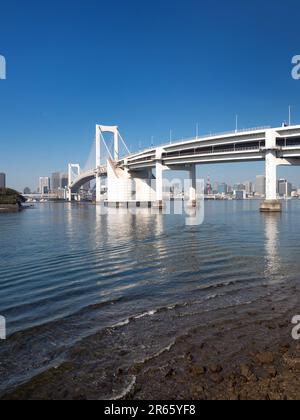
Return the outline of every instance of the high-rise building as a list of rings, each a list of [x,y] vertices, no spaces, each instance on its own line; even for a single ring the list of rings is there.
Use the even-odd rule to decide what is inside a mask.
[[[246,186],[243,184],[235,184],[233,187],[233,188],[236,192],[237,190],[240,191],[246,190]]]
[[[0,173],[0,188],[6,188],[6,174],[4,173]]]
[[[61,173],[59,172],[54,172],[52,175],[52,180],[51,184],[52,192],[57,192],[61,187]]]
[[[68,174],[62,174],[61,177],[61,188],[64,189],[68,186]]]
[[[253,186],[252,182],[248,181],[246,181],[245,184],[246,193],[249,195],[253,194]]]
[[[55,193],[59,192],[59,190],[64,189],[68,186],[68,174],[63,173],[59,172],[54,172],[52,175],[51,186],[51,190],[54,194]]]
[[[258,175],[256,178],[256,183],[255,190],[256,194],[261,196],[265,196],[266,192],[266,180],[265,176],[261,175]]]
[[[40,177],[39,182],[39,191],[42,195],[47,194],[50,192],[50,178],[48,177]]]
[[[205,194],[210,195],[211,195],[213,191],[211,181],[210,176],[208,176],[207,179],[205,190]]]
[[[233,188],[230,184],[229,186],[228,184],[227,189],[228,194],[232,194],[233,192]]]
[[[219,183],[218,182],[214,182],[213,189],[213,194],[217,194],[218,193]]]
[[[218,194],[225,194],[223,195],[227,194],[228,190],[228,187],[226,183],[220,183],[222,184],[218,184],[218,190],[217,188]]]
[[[292,184],[288,182],[288,181],[284,179],[280,179],[278,182],[278,192],[279,196],[284,197],[291,197],[292,191]]]
[[[235,196],[237,200],[242,200],[246,199],[246,190],[236,190],[235,192]]]

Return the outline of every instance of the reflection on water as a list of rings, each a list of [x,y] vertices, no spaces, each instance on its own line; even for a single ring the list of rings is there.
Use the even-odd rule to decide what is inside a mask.
[[[0,343],[0,394],[10,385],[27,380],[42,369],[59,364],[82,340],[95,334],[102,334],[108,342],[102,343],[102,335],[94,341],[101,344],[101,362],[112,372],[111,355],[119,337],[123,337],[122,347],[137,357],[148,356],[166,346],[184,329],[198,324],[204,312],[233,307],[238,308],[262,296],[260,286],[274,284],[282,280],[287,281],[298,276],[300,265],[298,254],[300,239],[300,202],[292,202],[282,215],[260,215],[258,202],[240,202],[205,202],[205,223],[187,227],[184,215],[152,214],[150,209],[137,209],[136,215],[124,208],[112,213],[104,214],[100,206],[81,204],[50,204],[38,205],[35,210],[0,217],[0,255],[2,266],[0,277],[0,315],[6,316],[8,340]],[[127,325],[126,335],[104,333],[114,325]],[[131,344],[142,343],[145,347],[132,349]],[[137,320],[143,320],[143,327],[138,327]]]
[[[286,215],[262,215],[257,211],[258,203],[254,202],[210,202],[206,205],[206,217],[203,225],[187,227],[184,216],[177,215],[169,216],[161,214],[153,215],[150,209],[137,209],[135,215],[127,209],[121,209],[111,214],[104,214],[100,206],[61,204],[39,205],[36,210],[26,212],[18,216],[12,215],[0,218],[1,235],[0,240],[0,252],[4,266],[0,279],[0,314],[7,314],[10,334],[15,331],[49,321],[54,314],[60,317],[77,312],[90,304],[97,304],[99,296],[121,297],[130,299],[130,293],[138,293],[133,305],[144,304],[145,288],[151,289],[150,293],[159,306],[164,300],[169,303],[193,298],[192,293],[220,283],[239,282],[251,283],[253,279],[279,281],[285,273],[283,267],[294,253],[286,254],[287,246],[297,234],[299,202],[294,203],[295,210],[290,210],[288,220]]]
[[[264,214],[262,215],[265,219],[265,224],[266,246],[266,267],[265,274],[266,278],[270,278],[270,280],[274,279],[276,275],[280,273],[281,263],[279,251],[279,223],[281,218],[281,214]]]

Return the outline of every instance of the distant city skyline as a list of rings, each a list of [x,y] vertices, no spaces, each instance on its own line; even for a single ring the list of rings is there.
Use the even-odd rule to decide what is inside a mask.
[[[204,180],[204,185],[206,185],[205,193],[220,194],[228,194],[243,191],[245,191],[247,195],[253,195],[264,196],[266,189],[266,176],[262,174],[260,175],[256,175],[254,182],[247,180],[234,183],[213,179],[208,175]],[[36,193],[45,194],[62,192],[68,185],[67,180],[67,174],[60,172],[55,172],[50,176],[41,176],[38,180],[38,187],[32,190],[28,187],[23,188],[24,194]],[[300,195],[300,184],[294,184],[287,179],[278,176],[277,181],[278,184],[277,189],[279,195],[290,195],[293,190],[298,192]],[[89,182],[81,188],[86,191],[91,189],[93,184]],[[178,177],[173,176],[172,179],[175,180],[175,186],[178,182]]]
[[[253,178],[242,181],[241,180],[232,182],[227,180],[223,176],[219,179],[214,178],[209,174],[203,177],[203,168],[210,166],[215,167],[215,165],[199,165],[197,170],[202,169],[202,178],[198,175],[198,179],[204,179],[205,183],[209,179],[212,185],[212,189],[216,189],[216,185],[221,186],[227,186],[236,189],[235,186],[244,185],[248,193],[252,190],[261,193],[265,190],[265,176],[263,173],[255,175]],[[28,189],[32,192],[40,192],[43,185],[47,187],[47,191],[55,192],[60,189],[67,187],[67,173],[57,171],[43,176],[39,176],[33,186],[25,185],[18,189],[21,193]],[[286,180],[295,188],[300,188],[300,179],[294,182],[289,178],[279,173],[278,180]],[[168,170],[165,174],[165,176],[170,179],[177,179],[179,174],[184,178],[184,172],[178,173],[170,172],[170,177],[167,176]],[[6,184],[7,177],[5,173],[0,173],[0,183]],[[263,180],[259,189],[258,186],[259,179]],[[231,179],[236,179],[237,175]]]

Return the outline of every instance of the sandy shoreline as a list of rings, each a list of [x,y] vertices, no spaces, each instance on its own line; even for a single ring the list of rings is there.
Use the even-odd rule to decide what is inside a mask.
[[[300,343],[292,338],[292,318],[300,312],[299,297],[300,286],[297,282],[264,287],[268,290],[268,297],[263,297],[254,303],[220,311],[203,313],[198,326],[176,338],[170,346],[142,363],[137,363],[127,368],[120,368],[114,376],[115,383],[127,383],[124,393],[119,395],[120,399],[135,400],[208,400],[212,399],[239,400],[295,400],[300,398]],[[2,399],[65,399],[69,400],[88,399],[97,399],[97,386],[100,391],[109,385],[101,379],[97,370],[101,364],[101,351],[103,344],[99,337],[94,337],[92,342],[88,340],[71,358],[56,369],[50,369],[21,386],[14,391],[2,397]],[[88,354],[85,349],[99,342],[98,356]],[[82,368],[84,364],[93,366],[91,371],[83,373]]]

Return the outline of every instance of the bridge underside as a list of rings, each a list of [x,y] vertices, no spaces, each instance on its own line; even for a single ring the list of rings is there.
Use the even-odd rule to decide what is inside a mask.
[[[71,193],[78,193],[81,188],[86,184],[89,182],[90,182],[96,178],[96,176],[95,175],[91,175],[81,179],[72,185],[70,189],[71,191]]]
[[[206,156],[186,156],[183,158],[173,158],[161,159],[164,166],[174,170],[179,170],[184,168],[185,166],[194,165],[222,164],[229,163],[239,163],[264,161],[265,158],[261,151],[257,151],[257,153],[247,154],[237,154],[220,155]],[[155,168],[156,164],[155,160],[150,162],[145,162],[137,164],[127,164],[131,171],[142,171],[146,169]]]

